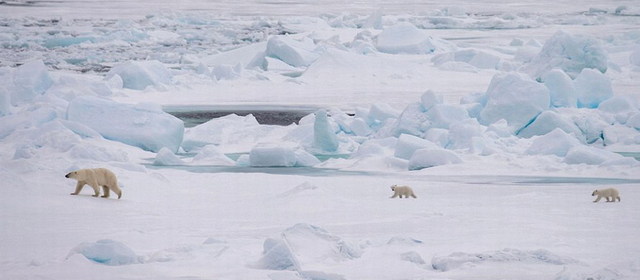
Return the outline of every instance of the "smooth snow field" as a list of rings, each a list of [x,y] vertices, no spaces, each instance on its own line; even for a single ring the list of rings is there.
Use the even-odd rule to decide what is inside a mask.
[[[640,9],[637,1],[524,1],[184,1],[40,1],[0,0],[0,279],[268,279],[272,280],[405,279],[509,279],[596,280],[640,279]],[[123,197],[97,198],[89,185],[75,196],[76,180],[64,177],[74,170],[103,167],[115,172]],[[617,188],[621,201],[595,201],[594,189]],[[392,198],[391,185],[410,186],[418,198]]]

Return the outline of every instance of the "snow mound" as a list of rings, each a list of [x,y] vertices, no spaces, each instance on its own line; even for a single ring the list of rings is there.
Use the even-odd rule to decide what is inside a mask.
[[[549,251],[543,249],[537,250],[528,250],[508,249],[482,253],[466,253],[460,252],[454,253],[448,256],[441,257],[437,256],[433,257],[432,262],[433,269],[441,271],[448,271],[457,268],[466,264],[499,263],[515,263],[519,262],[526,263],[557,265],[575,264],[579,262],[571,258],[559,256]]]
[[[129,247],[122,243],[114,240],[105,239],[94,242],[86,242],[80,244],[70,251],[66,259],[75,254],[80,254],[88,259],[97,263],[113,266],[135,264],[142,263],[142,257],[136,255]]]
[[[321,56],[316,51],[316,46],[310,38],[306,37],[301,40],[296,40],[289,36],[275,36],[268,39],[265,56],[278,59],[293,67],[306,67],[310,65]]]
[[[100,133],[103,137],[154,152],[157,152],[164,147],[176,152],[182,142],[184,131],[184,125],[182,121],[164,112],[157,106],[146,104],[131,105],[119,103],[95,97],[82,96],[74,99],[69,103],[67,110],[67,120],[77,122],[87,126]]]
[[[462,159],[453,152],[449,150],[441,149],[420,149],[413,154],[409,160],[409,170],[418,170],[431,167],[449,164],[453,164],[462,163]]]
[[[329,264],[333,264],[361,257],[362,253],[360,249],[350,245],[340,237],[334,235],[319,227],[308,224],[300,223],[288,228],[282,232],[279,238],[270,238],[266,239],[263,245],[263,255],[257,264],[258,268],[276,270],[292,270],[299,271],[308,270],[309,266],[321,263]]]
[[[172,84],[172,74],[160,61],[129,61],[115,66],[107,73],[106,78],[108,81],[117,75],[122,79],[124,88],[139,90],[143,90],[149,86],[159,86]]]
[[[583,69],[588,68],[595,69],[603,73],[607,70],[608,60],[606,52],[598,40],[587,36],[573,35],[560,31],[552,36],[544,45],[539,54],[533,58],[530,64],[524,66],[524,70],[536,78],[541,78],[544,74],[552,69],[558,68],[562,70],[572,77],[576,77]]]
[[[403,22],[384,29],[377,37],[376,48],[381,52],[393,54],[399,54],[403,53],[408,54],[426,54],[434,52],[436,49],[432,38],[412,24]]]
[[[523,74],[513,73],[497,74],[491,81],[486,94],[487,101],[485,106],[480,113],[480,122],[485,125],[494,123],[502,119],[506,120],[508,124],[516,130],[520,129],[531,122],[535,117],[543,111],[549,108],[550,101],[549,90],[543,85],[532,80]]]

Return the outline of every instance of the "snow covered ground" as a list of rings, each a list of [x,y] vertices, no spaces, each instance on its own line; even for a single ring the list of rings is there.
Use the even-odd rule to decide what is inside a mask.
[[[237,1],[15,1],[0,3],[0,178],[3,191],[0,202],[0,279],[588,279],[640,279],[640,203],[640,99],[640,12],[635,1],[537,1],[531,4],[508,1],[361,1],[355,2]],[[162,110],[169,108],[319,109],[290,126],[260,125],[253,116],[228,115],[190,128]],[[124,193],[121,199],[91,198],[89,189],[71,197],[75,182],[63,175],[78,168],[107,167],[116,173]],[[622,202],[593,204],[593,189],[618,187]],[[417,199],[390,199],[392,184],[413,186]]]

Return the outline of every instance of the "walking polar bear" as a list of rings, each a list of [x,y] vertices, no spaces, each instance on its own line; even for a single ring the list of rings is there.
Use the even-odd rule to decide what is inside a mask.
[[[100,194],[100,187],[102,187],[104,193],[102,197],[107,198],[110,196],[110,190],[117,194],[120,200],[123,191],[119,188],[115,174],[106,168],[96,168],[94,169],[82,169],[71,172],[65,175],[66,178],[71,178],[77,180],[76,190],[70,195],[78,195],[85,184],[86,184],[92,187],[94,191],[94,197],[98,197]]]
[[[600,201],[601,198],[605,197],[607,202],[615,202],[615,200],[621,201],[618,190],[614,188],[609,188],[607,189],[603,189],[599,190],[597,189],[593,191],[592,196],[598,196],[594,202],[593,200],[594,203]]]
[[[391,197],[389,198],[394,198],[399,196],[401,199],[404,195],[405,198],[408,198],[410,196],[414,198],[417,198],[412,189],[408,186],[403,186],[393,185],[392,187],[391,185],[391,190],[394,191],[394,195]]]

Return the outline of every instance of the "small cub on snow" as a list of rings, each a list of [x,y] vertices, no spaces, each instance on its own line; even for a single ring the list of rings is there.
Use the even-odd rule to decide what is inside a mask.
[[[107,198],[110,196],[110,190],[117,194],[119,199],[121,198],[122,192],[117,183],[116,175],[111,171],[105,168],[97,168],[93,169],[82,169],[71,172],[65,175],[66,178],[71,178],[77,180],[76,190],[70,195],[75,195],[79,194],[85,184],[90,185],[94,191],[94,197],[98,197],[100,193],[100,187],[102,187],[104,193],[102,197]]]
[[[412,189],[408,186],[403,186],[393,185],[392,187],[391,185],[391,190],[394,191],[394,195],[391,197],[389,198],[394,198],[399,196],[401,199],[404,195],[405,198],[408,198],[410,196],[414,198],[417,198]]]
[[[617,189],[613,188],[607,188],[609,189],[594,190],[592,194],[592,196],[598,196],[594,202],[593,200],[594,203],[600,201],[601,197],[605,197],[607,202],[615,202],[615,200],[621,201],[620,197],[619,192]]]

